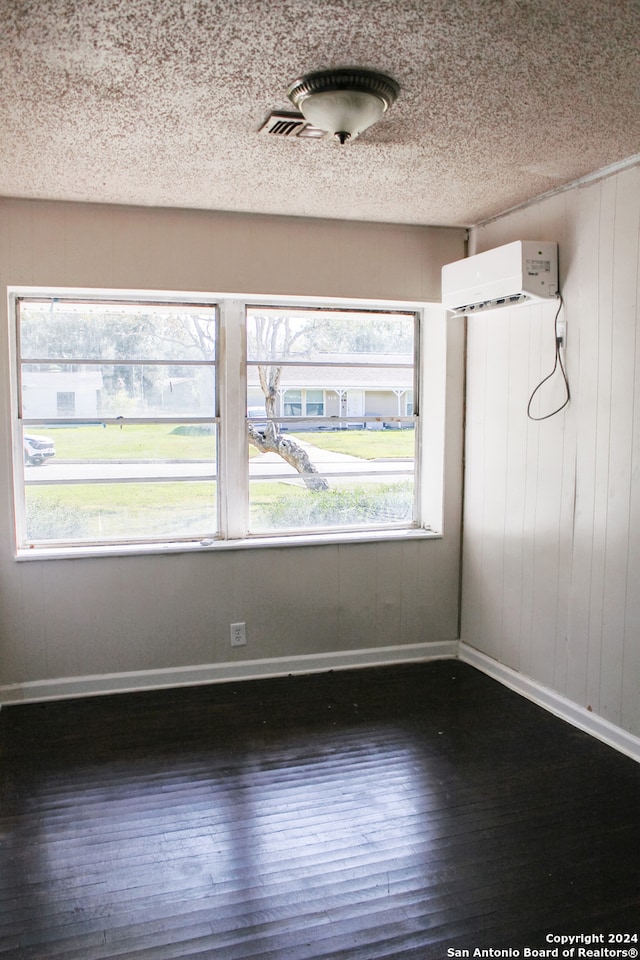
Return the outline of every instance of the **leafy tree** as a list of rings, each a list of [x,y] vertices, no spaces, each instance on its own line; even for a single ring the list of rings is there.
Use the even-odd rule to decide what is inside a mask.
[[[77,372],[83,370],[83,360],[99,360],[103,383],[102,398],[102,413],[108,415],[143,409],[155,400],[159,405],[163,389],[172,378],[185,376],[179,361],[213,357],[210,344],[206,341],[207,323],[203,318],[197,329],[190,321],[189,315],[147,307],[115,304],[85,304],[51,300],[47,302],[26,302],[22,304],[20,329],[21,349],[27,371]],[[192,367],[196,395],[202,371]],[[176,360],[174,365],[153,364],[159,360]],[[198,343],[197,335],[200,331],[203,338]]]

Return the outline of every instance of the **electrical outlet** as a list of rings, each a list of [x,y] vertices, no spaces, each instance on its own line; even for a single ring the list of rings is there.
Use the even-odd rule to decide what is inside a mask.
[[[246,625],[243,621],[239,623],[232,623],[230,626],[230,632],[231,646],[236,647],[246,645]]]

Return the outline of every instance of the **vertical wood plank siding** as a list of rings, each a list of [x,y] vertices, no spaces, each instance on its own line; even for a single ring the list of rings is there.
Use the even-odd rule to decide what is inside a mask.
[[[640,353],[639,322],[640,169],[636,167],[608,179],[555,196],[473,231],[474,253],[514,239],[557,239],[568,333],[566,359],[572,394],[571,406],[552,419],[535,424],[525,417],[530,392],[553,366],[553,304],[527,306],[472,318],[468,326],[468,412],[462,638],[471,645],[636,735],[640,735]],[[538,414],[554,409],[562,394],[559,382],[546,388]]]

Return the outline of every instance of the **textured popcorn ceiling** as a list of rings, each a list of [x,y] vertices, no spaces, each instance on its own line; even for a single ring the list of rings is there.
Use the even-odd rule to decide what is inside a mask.
[[[640,152],[640,0],[263,0],[0,0],[0,195],[432,224],[471,224]],[[388,72],[401,83],[401,96],[381,122],[351,144],[270,138],[256,132],[271,109],[289,107],[285,87],[301,73],[338,65],[360,65]]]

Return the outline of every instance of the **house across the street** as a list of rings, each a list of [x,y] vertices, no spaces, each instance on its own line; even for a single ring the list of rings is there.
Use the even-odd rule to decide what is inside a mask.
[[[29,419],[78,417],[92,419],[98,416],[100,392],[103,386],[103,377],[101,371],[22,371],[23,414]]]
[[[348,426],[375,429],[403,426],[395,418],[413,415],[413,358],[407,354],[397,355],[397,367],[382,366],[389,363],[389,357],[379,358],[367,354],[365,364],[362,354],[352,355],[340,354],[341,365],[334,365],[336,358],[331,355],[324,355],[314,358],[317,364],[312,366],[307,358],[304,365],[283,366],[277,402],[277,414],[283,417],[309,417],[309,422],[295,425],[303,429],[314,427],[314,418],[355,418]],[[247,404],[250,414],[259,412],[264,415],[264,394],[259,383],[257,366],[248,366]],[[358,421],[359,417],[365,418],[376,417],[377,421]]]

